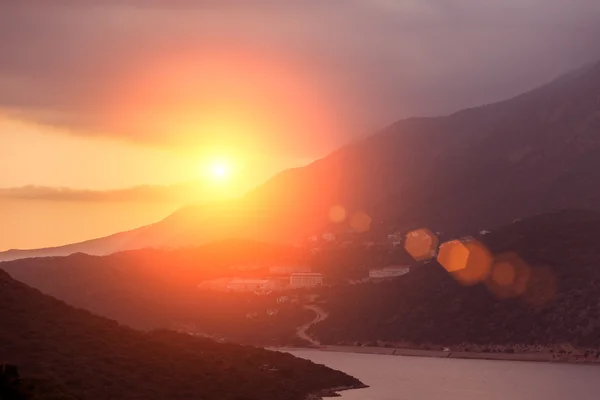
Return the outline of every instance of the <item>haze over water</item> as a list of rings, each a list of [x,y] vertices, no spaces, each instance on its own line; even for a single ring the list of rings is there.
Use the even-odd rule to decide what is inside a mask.
[[[491,400],[563,400],[567,399],[588,400],[599,399],[600,389],[600,367],[593,365],[578,365],[524,362],[430,358],[375,355],[302,350],[290,352],[291,354],[340,370],[356,377],[371,388],[341,392],[341,400]]]

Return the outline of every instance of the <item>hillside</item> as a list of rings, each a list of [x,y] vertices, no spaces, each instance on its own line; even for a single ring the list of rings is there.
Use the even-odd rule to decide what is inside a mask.
[[[572,210],[545,214],[519,221],[477,237],[499,260],[510,261],[514,266],[524,265],[528,272],[526,285],[516,298],[498,288],[488,276],[485,282],[471,287],[463,286],[435,261],[417,266],[409,274],[388,282],[348,285],[345,279],[363,279],[367,268],[405,262],[406,254],[399,249],[379,248],[333,248],[309,257],[294,247],[241,242],[224,242],[196,248],[173,250],[146,250],[118,253],[104,258],[79,254],[63,258],[34,259],[20,260],[2,264],[11,274],[44,291],[72,304],[115,319],[124,324],[144,329],[192,325],[202,333],[243,343],[267,344],[295,344],[296,328],[314,319],[314,314],[302,308],[312,293],[320,295],[319,304],[330,316],[308,331],[325,344],[385,342],[419,347],[458,346],[480,350],[491,346],[520,348],[551,348],[569,343],[580,348],[600,349],[600,273],[596,267],[600,262],[600,246],[595,239],[600,236],[600,213]],[[277,304],[278,293],[265,296],[199,291],[196,282],[207,278],[261,274],[267,265],[274,262],[306,263],[336,282],[335,286],[298,293],[300,304]],[[259,269],[243,271],[230,267],[255,265]],[[276,307],[279,315],[270,317],[264,311]],[[246,319],[248,313],[257,313],[258,318]],[[515,254],[524,261],[510,257],[506,254]]]
[[[475,286],[463,286],[436,262],[432,262],[398,279],[384,283],[339,287],[322,293],[323,306],[329,313],[329,318],[313,327],[312,333],[326,343],[372,343],[379,341],[415,346],[461,346],[481,351],[497,345],[519,349],[567,345],[600,350],[600,244],[597,239],[600,234],[600,214],[584,211],[563,211],[533,217],[504,227],[478,239],[500,260],[510,260],[515,269],[517,275],[522,277],[523,289],[512,294],[500,291],[491,275]],[[507,252],[518,255],[525,263],[506,256]]]
[[[121,326],[114,322],[71,307],[10,278],[4,271],[0,271],[0,354],[7,363],[19,365],[22,375],[50,377],[57,385],[67,388],[75,397],[83,399],[204,399],[305,399],[306,395],[337,387],[353,387],[361,385],[357,380],[342,373],[286,354],[230,344],[218,344],[213,341],[167,331],[144,333]]]
[[[360,279],[367,276],[369,268],[407,262],[409,256],[400,249],[392,251],[386,247],[365,248],[358,246],[354,248],[332,248],[315,255],[296,247],[253,242],[231,240],[201,246],[171,250],[150,249],[122,252],[107,256],[93,256],[79,254],[63,257],[25,259],[0,264],[11,276],[56,298],[132,327],[145,330],[162,328],[177,329],[187,326],[205,334],[238,342],[263,345],[296,344],[295,333],[297,327],[311,320],[313,315],[302,308],[305,299],[304,292],[295,293],[299,298],[299,304],[278,303],[278,297],[291,294],[275,292],[257,297],[252,293],[227,293],[199,290],[198,284],[206,280],[226,278],[257,278],[269,275],[268,266],[303,264],[325,274],[328,283],[341,283],[349,279]],[[266,310],[277,310],[277,316],[267,316]],[[249,320],[246,315],[254,313],[259,316]]]
[[[20,375],[18,366],[12,365],[0,364],[0,399],[5,400],[78,400],[63,388],[53,383],[48,379],[31,379]]]
[[[289,338],[296,327],[310,317],[298,311],[299,307],[289,304],[277,307],[277,294],[257,297],[252,294],[229,294],[199,290],[198,286],[202,281],[220,278],[246,277],[251,278],[267,273],[269,265],[292,264],[306,261],[306,254],[298,248],[255,242],[229,240],[201,246],[171,250],[148,249],[124,252],[102,257],[77,254],[66,257],[39,258],[19,260],[0,264],[11,276],[72,305],[86,309],[96,314],[110,318],[132,327],[144,330],[162,328],[175,329],[181,326],[194,325],[203,333],[246,343],[274,343],[265,339]],[[277,324],[270,318],[247,321],[246,314],[254,312],[265,314],[266,309],[278,307]]]
[[[329,212],[333,205],[342,205],[350,218],[354,212],[363,211],[372,216],[371,236],[377,236],[398,229],[427,226],[437,231],[460,234],[510,223],[514,219],[567,208],[600,209],[600,192],[594,184],[600,176],[597,154],[600,148],[600,62],[566,75],[540,88],[506,101],[466,110],[447,116],[435,118],[413,118],[401,121],[363,140],[355,142],[308,166],[282,172],[238,201],[185,207],[167,218],[127,236],[120,249],[198,244],[225,238],[241,238],[285,242],[297,241],[330,225]],[[14,253],[2,256],[4,260],[24,256]],[[114,251],[114,246],[107,245],[101,255]],[[63,255],[76,250],[70,247],[59,251]],[[77,251],[85,252],[89,246],[79,246]],[[94,248],[102,248],[102,242],[95,241]]]

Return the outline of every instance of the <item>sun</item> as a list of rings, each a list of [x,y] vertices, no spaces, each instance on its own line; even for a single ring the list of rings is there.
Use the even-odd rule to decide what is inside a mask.
[[[231,166],[227,161],[223,160],[213,160],[208,166],[208,174],[211,179],[217,181],[226,181],[229,177],[231,173]]]

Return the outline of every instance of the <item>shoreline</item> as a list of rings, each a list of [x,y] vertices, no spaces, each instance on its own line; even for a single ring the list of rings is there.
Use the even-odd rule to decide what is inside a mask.
[[[359,385],[337,387],[329,389],[324,389],[318,392],[308,395],[307,400],[322,400],[325,398],[331,398],[340,397],[340,392],[360,389],[369,388],[369,386],[364,384]]]
[[[577,356],[570,356],[556,357],[552,354],[548,353],[503,353],[451,351],[421,350],[415,349],[384,347],[343,346],[329,345],[322,345],[311,347],[273,347],[267,348],[267,350],[282,351],[316,350],[326,352],[338,352],[360,354],[414,357],[483,360],[506,361],[535,362],[558,363],[565,364],[588,365],[600,365],[600,360],[594,361],[582,359],[578,359]]]

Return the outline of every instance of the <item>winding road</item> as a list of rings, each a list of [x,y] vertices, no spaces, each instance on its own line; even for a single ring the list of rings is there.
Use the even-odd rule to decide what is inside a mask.
[[[328,313],[324,310],[318,306],[314,305],[306,305],[302,308],[315,312],[316,316],[312,321],[297,328],[297,332],[296,333],[298,337],[310,343],[314,346],[321,346],[320,342],[312,337],[307,333],[308,329],[313,325],[318,323],[324,320],[328,317]]]

